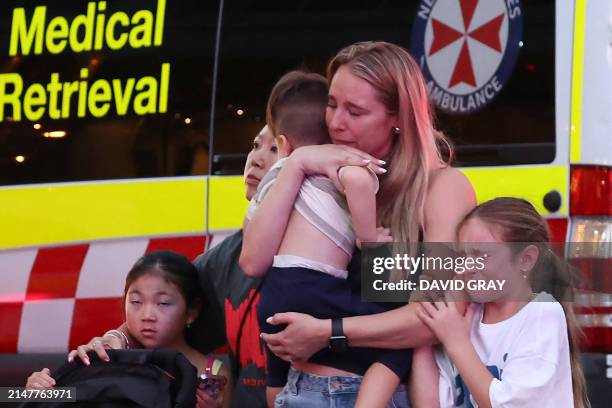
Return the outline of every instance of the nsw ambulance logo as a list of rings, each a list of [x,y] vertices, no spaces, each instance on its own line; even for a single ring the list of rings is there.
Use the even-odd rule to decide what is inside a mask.
[[[457,114],[465,114],[477,111],[491,103],[500,92],[509,79],[514,68],[522,42],[522,12],[519,0],[422,0],[419,6],[413,27],[411,50],[424,72],[431,97],[436,106],[447,112]]]

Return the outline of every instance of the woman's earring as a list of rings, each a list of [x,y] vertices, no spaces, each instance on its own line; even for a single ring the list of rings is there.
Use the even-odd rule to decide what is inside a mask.
[[[399,136],[400,134],[400,128],[398,127],[392,127],[392,134],[395,136]]]
[[[188,322],[186,325],[187,329],[189,329],[191,325],[191,322]]]
[[[522,277],[525,279],[527,279],[527,274],[525,270],[521,270]]]

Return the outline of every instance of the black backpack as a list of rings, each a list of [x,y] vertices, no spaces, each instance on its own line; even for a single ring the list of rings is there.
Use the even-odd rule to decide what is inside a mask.
[[[154,350],[107,350],[111,362],[101,361],[94,352],[89,352],[90,366],[85,366],[77,357],[73,363],[67,363],[50,374],[56,381],[56,387],[76,387],[76,402],[68,402],[24,403],[22,407],[40,407],[53,408],[57,407],[138,408],[193,408],[196,402],[197,372],[195,368],[180,352],[156,349]]]

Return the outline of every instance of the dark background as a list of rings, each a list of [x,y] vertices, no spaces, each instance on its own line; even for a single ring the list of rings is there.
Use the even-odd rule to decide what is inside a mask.
[[[252,139],[264,124],[267,95],[275,81],[288,70],[298,68],[324,73],[327,61],[342,47],[360,40],[386,40],[409,48],[412,25],[418,6],[418,1],[334,1],[226,0],[220,40],[216,111],[214,117],[214,152],[209,151],[214,50],[219,1],[168,0],[163,45],[159,47],[76,53],[68,49],[59,55],[8,57],[8,50],[12,11],[16,7],[25,7],[29,18],[36,5],[47,5],[47,21],[60,14],[71,22],[73,17],[86,12],[87,2],[79,0],[33,1],[4,0],[0,4],[0,73],[17,72],[24,77],[24,87],[33,82],[48,83],[51,72],[60,72],[60,81],[77,81],[80,68],[90,67],[90,83],[97,79],[157,76],[162,62],[171,62],[171,71],[168,112],[164,114],[115,116],[112,109],[106,117],[52,121],[46,116],[39,121],[43,129],[35,130],[29,121],[0,123],[0,185],[88,180],[195,175],[208,174],[209,157],[216,156],[213,172],[217,174],[241,174],[245,154],[250,150]],[[439,113],[439,126],[457,146],[457,165],[489,165],[550,162],[554,157],[555,124],[554,107],[554,0],[523,2],[524,44],[512,77],[496,99],[484,109],[471,115],[455,116]],[[140,9],[156,10],[156,0],[117,1],[108,0],[106,16],[119,9],[130,15]],[[68,136],[61,139],[42,138],[42,131],[65,130]],[[24,163],[14,161],[17,154],[27,157]],[[242,116],[236,115],[239,108],[245,112]]]

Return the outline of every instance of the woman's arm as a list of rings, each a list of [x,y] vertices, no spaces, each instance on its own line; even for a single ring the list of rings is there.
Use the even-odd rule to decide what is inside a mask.
[[[433,334],[420,320],[416,314],[416,304],[408,304],[400,308],[379,314],[344,318],[343,323],[344,332],[351,347],[370,347],[394,349],[412,348],[435,343],[435,338]],[[287,328],[278,333],[272,334],[261,333],[261,336],[273,353],[287,361],[294,361],[306,360],[318,351],[328,346],[329,338],[331,334],[331,320],[317,319],[309,315],[292,312],[288,313],[279,313],[270,318],[269,323],[275,325],[287,324]]]
[[[367,154],[356,149],[345,146],[329,145],[319,145],[302,147],[295,150],[289,158],[250,222],[244,231],[242,251],[240,257],[240,266],[247,275],[257,277],[263,276],[272,263],[273,257],[277,252],[283,237],[293,205],[305,175],[316,174],[321,174],[330,178],[336,187],[340,187],[337,175],[338,168],[345,166],[365,166],[370,164],[376,172],[385,172],[376,164],[372,164],[379,161]]]
[[[357,316],[343,319],[344,332],[352,347],[407,348],[417,347],[434,343],[433,333],[423,324],[416,314],[416,304],[411,304],[380,314],[365,316]],[[425,212],[425,242],[455,242],[458,225],[463,219],[476,205],[475,194],[469,181],[460,171],[452,168],[445,168],[437,171],[431,180]],[[275,315],[271,324],[288,324],[287,328],[279,333],[261,335],[274,353],[285,359],[306,359],[326,345],[331,334],[331,322],[327,320],[318,320],[306,315],[291,313]],[[459,310],[464,310],[465,305],[458,305]]]
[[[357,316],[343,319],[344,331],[352,347],[407,348],[412,348],[431,344],[436,342],[435,337],[432,332],[416,315],[417,303],[412,303],[400,308],[380,314],[365,316]],[[469,181],[459,170],[450,167],[439,170],[433,177],[428,193],[425,214],[425,229],[424,234],[425,242],[443,242],[450,243],[456,240],[458,225],[463,219],[476,205],[475,194]],[[463,314],[466,304],[458,302],[457,307]]]
[[[417,303],[411,303],[390,311],[379,314],[344,318],[343,323],[344,331],[351,347],[367,347],[396,349],[413,348],[426,345],[430,345],[436,342],[435,337],[425,324],[421,322],[416,313]]]

